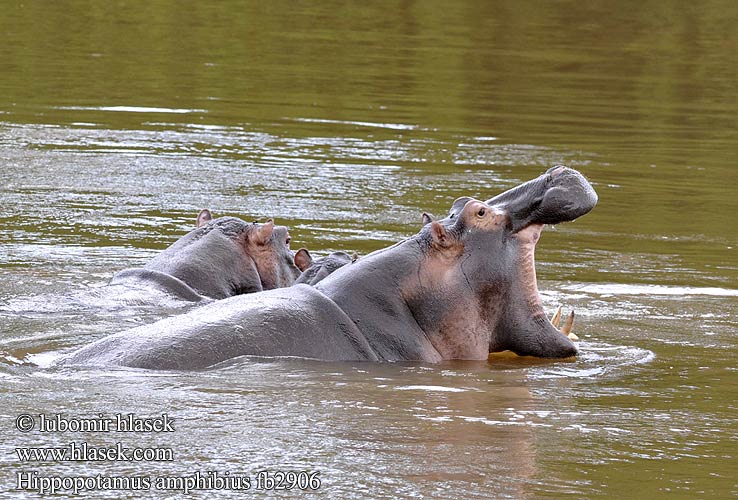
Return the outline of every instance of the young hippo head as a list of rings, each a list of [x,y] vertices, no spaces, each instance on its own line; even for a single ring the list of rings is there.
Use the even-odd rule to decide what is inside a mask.
[[[490,352],[510,350],[518,354],[552,358],[570,357],[577,353],[577,348],[567,336],[555,328],[545,316],[538,293],[534,261],[534,250],[544,223],[556,223],[570,220],[590,210],[596,202],[596,195],[587,181],[577,171],[575,175],[555,168],[540,177],[486,202],[466,197],[455,201],[448,218],[429,222],[418,235],[418,242],[424,246],[423,257],[417,276],[410,277],[403,286],[403,295],[414,317],[443,359],[486,359]]]
[[[312,286],[319,282],[336,270],[356,260],[356,256],[352,256],[344,252],[340,251],[333,252],[326,256],[317,259],[313,259],[308,250],[303,247],[296,252],[294,260],[296,265],[302,272],[295,282],[295,284],[304,283]]]
[[[145,267],[175,276],[204,296],[217,299],[239,294],[290,286],[300,273],[293,260],[293,255],[289,248],[290,239],[286,226],[276,226],[270,219],[266,224],[248,223],[234,217],[222,217],[213,219],[209,212],[204,210],[197,218],[198,227],[172,244]]]

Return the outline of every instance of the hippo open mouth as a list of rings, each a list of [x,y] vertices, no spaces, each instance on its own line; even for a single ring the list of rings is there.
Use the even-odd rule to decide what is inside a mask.
[[[589,212],[597,204],[598,198],[590,183],[577,171],[563,166],[555,166],[539,177],[490,199],[486,203],[507,214],[508,228],[517,242],[517,249],[513,264],[518,276],[513,280],[508,311],[503,316],[499,333],[490,345],[490,352],[508,349],[518,354],[545,357],[567,357],[576,355],[578,349],[570,340],[579,340],[571,331],[574,318],[573,310],[569,315],[560,330],[561,306],[549,322],[542,307],[536,276],[535,263],[535,248],[545,224],[555,224],[571,221]]]

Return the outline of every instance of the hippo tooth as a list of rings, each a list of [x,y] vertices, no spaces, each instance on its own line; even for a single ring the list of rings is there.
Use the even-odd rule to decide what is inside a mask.
[[[574,317],[574,311],[571,311],[566,320],[560,331],[566,335],[572,340],[579,340],[578,336],[570,331],[573,327]]]
[[[557,328],[559,327],[560,320],[562,312],[562,306],[559,306],[551,319],[551,322],[554,327]]]
[[[560,331],[565,334],[569,334],[572,328],[574,319],[574,311],[571,311],[566,320],[564,324],[561,328]]]

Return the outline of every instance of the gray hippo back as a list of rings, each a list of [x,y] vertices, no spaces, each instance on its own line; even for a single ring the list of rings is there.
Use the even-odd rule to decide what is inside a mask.
[[[184,314],[103,338],[79,350],[62,360],[61,364],[115,365],[151,369],[199,369],[211,366],[238,356],[295,356],[322,359],[349,360],[376,360],[376,357],[361,333],[347,315],[322,293],[307,285],[301,284],[292,287],[233,297],[208,304]]]

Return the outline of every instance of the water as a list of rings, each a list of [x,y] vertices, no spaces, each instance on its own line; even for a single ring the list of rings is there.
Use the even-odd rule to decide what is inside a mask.
[[[735,496],[738,300],[738,168],[738,7],[730,1],[696,3],[411,3],[336,4],[111,2],[87,4],[28,2],[4,7],[0,20],[0,390],[1,397],[0,497],[35,497],[15,489],[17,471],[38,471],[41,476],[190,476],[197,471],[252,475],[261,469],[318,471],[322,484],[315,492],[254,493],[263,497],[354,498],[623,498],[638,493],[653,498],[723,498]],[[141,265],[192,227],[199,208],[261,221],[269,216],[290,227],[294,248],[307,245],[316,255],[338,249],[366,254],[418,231],[421,211],[443,216],[458,195],[487,197],[537,175],[558,162],[583,171],[599,191],[600,204],[583,219],[545,232],[536,255],[545,309],[575,309],[582,356],[572,363],[496,358],[487,363],[401,364],[329,363],[290,359],[236,360],[218,369],[192,373],[46,368],[52,357],[105,335],[187,309],[181,302],[154,307],[101,300],[99,292],[116,270]],[[173,416],[176,430],[170,434],[20,433],[13,422],[21,413],[83,417],[132,413],[140,417]],[[65,445],[71,442],[172,448],[172,462],[19,462],[15,447]],[[98,498],[119,498],[124,491],[98,491]]]

